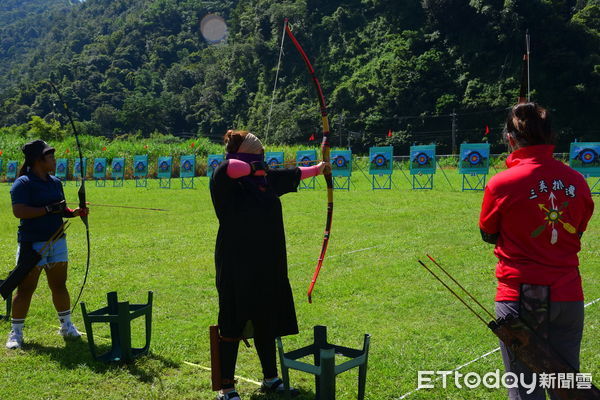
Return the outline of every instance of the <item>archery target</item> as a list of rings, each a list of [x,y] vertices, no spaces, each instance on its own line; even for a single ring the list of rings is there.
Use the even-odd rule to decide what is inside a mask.
[[[192,163],[188,160],[186,160],[182,165],[182,169],[187,172],[191,171],[192,167]]]
[[[9,163],[7,167],[8,172],[15,172],[16,170],[16,164],[14,163]]]
[[[219,160],[215,159],[213,159],[212,161],[211,159],[210,166],[212,169],[216,169],[220,164]]]
[[[378,154],[373,157],[373,161],[372,161],[377,167],[381,167],[385,166],[387,162],[387,158],[382,154]]]
[[[426,153],[422,152],[419,152],[415,157],[415,159],[414,159],[417,164],[421,166],[425,165],[429,162],[430,158],[429,157]]]
[[[122,164],[119,162],[115,162],[112,167],[113,171],[118,172],[120,172],[122,169]]]
[[[592,149],[584,149],[579,152],[577,158],[579,158],[583,164],[591,164],[599,161],[599,157],[600,157],[598,153]]]
[[[280,164],[278,159],[274,157],[268,161],[268,165],[271,167],[275,167],[279,165]]]
[[[136,164],[136,171],[141,172],[143,172],[145,169],[145,163],[141,161]]]
[[[66,165],[63,163],[59,163],[57,166],[57,172],[62,173],[64,173],[66,169]]]
[[[104,165],[102,163],[98,162],[96,165],[95,170],[98,173],[100,173],[104,171]]]
[[[334,165],[339,168],[345,168],[347,164],[347,159],[342,155],[338,155],[334,160]]]
[[[159,166],[160,171],[163,172],[168,172],[169,168],[169,163],[166,161],[162,161]]]
[[[470,165],[475,166],[482,164],[482,156],[479,152],[475,151],[472,151],[472,152],[468,154],[467,159]]]
[[[305,156],[301,158],[300,163],[301,165],[306,167],[311,166],[311,165],[313,161],[310,157],[306,156]]]

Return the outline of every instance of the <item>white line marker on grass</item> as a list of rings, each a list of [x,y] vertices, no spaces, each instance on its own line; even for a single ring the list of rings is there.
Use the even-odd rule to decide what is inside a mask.
[[[207,371],[211,371],[211,368],[205,367],[201,365],[193,363],[187,361],[183,361],[184,364],[188,365]],[[256,385],[260,386],[263,384],[260,382],[256,381],[236,375],[235,378]]]
[[[499,351],[501,347],[498,347],[464,364],[453,369],[452,372],[455,372],[482,359],[487,357]],[[422,389],[419,387],[401,396],[396,400],[400,400],[404,399]],[[585,308],[597,303],[600,302],[600,298],[598,298],[584,305]],[[439,376],[431,382],[439,381],[443,376]]]

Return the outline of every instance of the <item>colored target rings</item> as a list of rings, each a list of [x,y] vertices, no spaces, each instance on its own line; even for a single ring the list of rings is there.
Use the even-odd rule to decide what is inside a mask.
[[[185,171],[191,171],[191,169],[192,165],[190,161],[186,160],[182,165],[182,169]]]
[[[378,167],[384,167],[387,163],[387,158],[382,154],[378,154],[373,157],[373,164]]]
[[[169,169],[169,165],[166,161],[162,161],[159,166],[159,170],[162,172],[167,172]]]
[[[267,164],[270,166],[268,167],[274,168],[281,164],[277,158],[274,157],[270,159]]]
[[[213,159],[212,161],[211,159],[210,166],[212,169],[216,169],[220,164],[219,160],[215,159]]]
[[[10,163],[7,168],[9,172],[13,172],[16,171],[16,164],[12,163]]]
[[[306,167],[311,166],[314,161],[310,157],[306,156],[305,156],[301,158],[300,163],[302,166]]]
[[[146,166],[144,162],[138,162],[135,167],[136,171],[141,172],[143,172],[145,170]]]
[[[579,152],[577,159],[578,158],[579,158],[583,164],[587,164],[598,163],[600,160],[599,161],[600,156],[599,155],[595,150],[591,149],[584,149]]]
[[[348,162],[347,160],[344,156],[340,155],[339,155],[334,159],[333,163],[335,167],[340,168],[345,168]]]
[[[482,162],[482,156],[479,152],[475,151],[473,151],[467,156],[469,164],[474,165],[472,166],[480,165]]]
[[[430,157],[426,153],[420,152],[415,156],[414,160],[418,165],[423,166],[429,163]]]
[[[104,171],[104,165],[101,163],[97,163],[95,167],[95,171],[99,173]]]
[[[61,173],[65,172],[66,168],[66,165],[63,163],[59,163],[57,166],[57,170],[60,174]]]
[[[122,168],[122,164],[117,162],[118,163],[113,164],[113,171],[117,172],[121,172]]]

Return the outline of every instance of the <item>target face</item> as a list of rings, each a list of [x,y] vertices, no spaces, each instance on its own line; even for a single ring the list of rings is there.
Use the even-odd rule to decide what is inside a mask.
[[[377,154],[373,159],[372,163],[373,162],[377,167],[382,167],[386,165],[387,161],[386,157],[382,154]]]
[[[305,156],[301,158],[300,163],[302,166],[306,167],[311,166],[311,165],[313,161],[310,157],[306,156]]]
[[[182,169],[187,172],[191,171],[192,167],[192,163],[188,160],[186,160],[182,165]]]
[[[279,165],[279,160],[276,158],[272,158],[268,161],[268,165],[273,168]]]
[[[467,157],[470,164],[470,165],[475,166],[480,165],[482,162],[482,157],[480,153],[476,151],[472,151]]]
[[[141,172],[143,172],[145,170],[145,166],[146,167],[144,162],[139,162],[137,163],[136,164],[136,171]]]
[[[429,161],[429,156],[425,153],[420,152],[422,153],[417,154],[415,158],[415,160],[417,164],[422,166],[427,164]]]
[[[161,172],[168,172],[169,170],[169,163],[165,161],[164,161],[160,163],[159,168]]]
[[[210,166],[212,169],[216,169],[220,164],[219,160],[214,159],[210,162]]]
[[[10,164],[9,163],[7,168],[9,172],[13,172],[16,171],[16,165],[13,163]]]
[[[95,171],[98,173],[100,173],[104,171],[104,165],[101,163],[97,163],[95,167]]]
[[[579,153],[578,157],[579,157],[583,164],[591,164],[599,161],[599,154],[595,151],[592,149],[584,149]]]
[[[209,14],[201,20],[200,27],[201,33],[205,40],[210,44],[216,44],[221,42],[225,40],[227,36],[227,26],[224,19],[217,15],[213,14]]]
[[[334,165],[339,168],[342,168],[346,167],[347,163],[347,161],[345,157],[340,155],[334,159]]]
[[[64,163],[61,163],[57,165],[57,172],[62,173],[64,173],[66,169],[66,167]]]
[[[122,169],[122,164],[120,163],[114,163],[112,169],[116,172],[120,172]]]
[[[80,173],[81,171],[81,166],[79,162],[76,162],[75,167],[75,169],[74,167],[76,173]]]

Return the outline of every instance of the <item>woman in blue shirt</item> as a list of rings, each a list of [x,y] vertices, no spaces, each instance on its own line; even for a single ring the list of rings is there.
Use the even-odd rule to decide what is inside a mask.
[[[25,161],[18,177],[11,188],[13,215],[19,219],[17,261],[21,252],[34,250],[40,252],[42,247],[61,226],[63,217],[69,218],[88,214],[88,208],[71,210],[67,208],[61,181],[49,174],[55,170],[56,162],[54,155],[55,150],[42,140],[36,140],[24,145],[22,149],[25,156]],[[20,283],[13,298],[12,319],[12,328],[5,347],[12,349],[20,348],[23,343],[23,330],[25,318],[29,309],[32,296],[36,288],[41,271],[45,269],[54,304],[61,324],[59,332],[64,338],[79,338],[80,334],[71,321],[70,308],[70,298],[66,285],[68,262],[66,238],[64,234],[49,249],[39,262]]]

